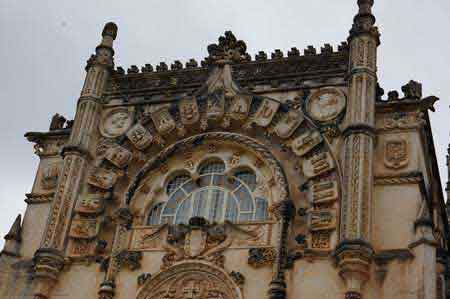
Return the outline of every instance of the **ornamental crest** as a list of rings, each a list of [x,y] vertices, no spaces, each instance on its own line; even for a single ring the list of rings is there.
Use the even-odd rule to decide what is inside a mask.
[[[149,131],[140,124],[136,124],[128,131],[126,135],[130,141],[136,148],[140,150],[144,150],[145,149],[151,145],[153,141],[153,137]]]
[[[266,98],[258,109],[254,117],[254,122],[258,125],[262,127],[266,127],[270,124],[278,109],[280,105],[280,103]]]
[[[275,127],[275,133],[281,138],[289,138],[300,125],[303,121],[304,117],[299,111],[295,110],[289,110],[287,113]]]
[[[252,98],[252,96],[248,95],[236,95],[233,100],[231,104],[230,113],[231,113],[231,117],[236,120],[242,120],[246,118],[247,118],[250,109]]]
[[[151,117],[155,126],[156,130],[162,135],[165,135],[169,133],[173,130],[175,129],[176,125],[174,120],[172,116],[169,111],[169,107],[167,105],[163,105],[163,106],[158,107],[151,112]],[[153,108],[153,106],[150,107]]]
[[[386,167],[390,168],[397,169],[404,167],[408,164],[409,160],[408,143],[405,139],[397,139],[395,140],[389,140],[385,142],[384,147],[384,160]]]
[[[181,122],[185,125],[192,125],[196,123],[199,119],[200,115],[196,98],[194,97],[192,98],[188,98],[184,99],[179,102],[179,109],[181,118]]]

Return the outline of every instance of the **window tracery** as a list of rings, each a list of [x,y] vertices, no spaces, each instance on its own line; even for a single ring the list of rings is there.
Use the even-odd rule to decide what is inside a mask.
[[[263,221],[269,219],[267,198],[253,196],[253,192],[256,188],[257,177],[254,171],[247,168],[233,172],[226,172],[226,164],[221,160],[217,158],[203,162],[198,168],[199,177],[193,178],[185,173],[179,174],[168,181],[166,187],[167,201],[155,203],[148,214],[147,225],[170,224],[187,224],[192,217],[202,217],[213,223],[221,223],[228,221],[237,223],[253,221]]]

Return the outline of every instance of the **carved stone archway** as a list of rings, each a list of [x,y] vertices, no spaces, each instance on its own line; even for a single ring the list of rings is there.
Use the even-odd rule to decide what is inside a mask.
[[[233,281],[228,274],[221,269],[212,265],[203,262],[195,261],[189,261],[177,264],[166,270],[158,273],[144,284],[138,291],[136,299],[164,299],[168,298],[175,299],[242,299],[242,294],[240,289]]]

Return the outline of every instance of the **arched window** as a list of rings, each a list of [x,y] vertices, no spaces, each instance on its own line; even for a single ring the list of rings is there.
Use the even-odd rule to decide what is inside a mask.
[[[189,175],[180,175],[171,179],[167,185],[168,200],[161,206],[155,206],[150,213],[148,224],[154,225],[166,223],[173,224],[188,223],[190,218],[195,217],[202,217],[208,220],[209,222],[220,223],[227,221],[238,223],[253,221],[263,221],[268,219],[268,207],[267,200],[263,198],[254,198],[252,193],[256,186],[256,176],[252,170],[240,170],[231,175],[224,174],[225,170],[225,165],[223,161],[219,160],[213,160],[203,164],[199,168],[200,178],[194,182]],[[159,217],[158,221],[155,219]]]

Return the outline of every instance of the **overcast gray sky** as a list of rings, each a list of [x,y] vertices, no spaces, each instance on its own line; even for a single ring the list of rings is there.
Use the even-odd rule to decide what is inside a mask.
[[[114,21],[120,27],[115,45],[115,63],[122,66],[154,64],[164,61],[168,64],[178,59],[184,62],[190,58],[200,60],[207,55],[206,47],[227,30],[232,30],[239,39],[245,40],[251,55],[263,50],[269,53],[278,47],[285,53],[293,46],[303,49],[308,45],[319,47],[327,42],[335,46],[347,38],[352,19],[357,9],[356,0],[274,0],[270,1],[252,0],[229,1],[195,0],[98,1],[90,0],[65,1],[59,0],[47,1],[1,0],[0,5],[0,58],[3,70],[0,74],[0,129],[0,237],[6,234],[17,214],[25,211],[24,194],[30,192],[38,162],[31,145],[22,136],[27,131],[47,131],[51,116],[57,112],[73,119],[77,99],[83,83],[85,62],[98,44],[103,26],[107,21]],[[450,0],[375,0],[375,13],[382,36],[382,44],[379,50],[379,76],[382,87],[387,91],[397,89],[413,78],[423,83],[424,95],[436,95],[442,99],[437,105],[438,111],[431,116],[442,181],[447,179],[445,161],[446,148],[450,140],[449,135],[450,116],[449,112],[450,88],[449,80],[450,54]]]

